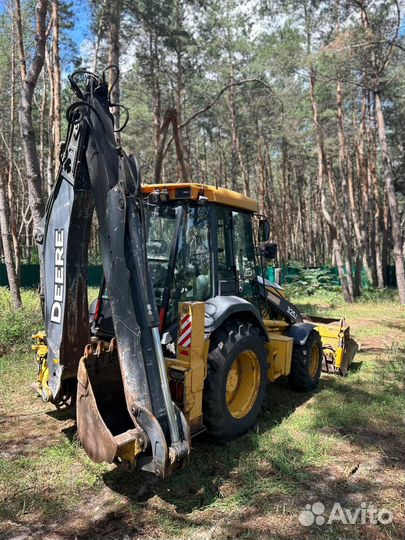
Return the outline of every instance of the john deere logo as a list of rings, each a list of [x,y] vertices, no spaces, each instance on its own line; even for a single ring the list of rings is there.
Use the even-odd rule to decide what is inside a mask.
[[[54,287],[53,302],[51,310],[51,321],[60,325],[62,314],[62,307],[64,284],[64,229],[55,229],[55,242],[54,265]]]

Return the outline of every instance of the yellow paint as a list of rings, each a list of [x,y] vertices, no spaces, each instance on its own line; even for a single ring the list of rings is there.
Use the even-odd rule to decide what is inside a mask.
[[[338,370],[342,365],[344,351],[342,347],[337,347],[336,351],[335,360],[335,366]]]
[[[32,338],[36,340],[36,344],[32,345],[32,349],[36,352],[36,360],[38,364],[37,381],[37,390],[39,394],[43,396],[46,395],[48,399],[52,396],[52,391],[48,385],[49,381],[49,371],[48,367],[47,358],[48,348],[46,344],[46,336],[45,332],[41,331],[33,335]]]
[[[33,346],[32,344],[32,348],[36,353],[37,360],[39,358],[47,358],[48,348],[46,344],[46,336],[45,332],[42,331],[32,335],[32,340],[33,338],[36,342]]]
[[[226,401],[229,412],[235,418],[243,418],[249,414],[256,401],[260,386],[261,373],[260,372],[260,365],[256,355],[252,351],[246,350],[241,353],[234,361],[228,374],[226,386]]]
[[[267,328],[271,331],[275,330],[280,329],[284,330],[290,327],[289,323],[283,320],[267,319],[263,319],[263,322],[266,328]]]
[[[320,355],[318,347],[314,345],[311,350],[310,352],[309,373],[312,378],[314,378],[317,372],[319,366],[320,360]]]
[[[193,431],[197,431],[203,427],[202,403],[203,395],[204,383],[207,373],[207,365],[209,346],[209,340],[205,340],[205,306],[204,302],[185,302],[179,304],[179,317],[189,314],[192,319],[191,343],[189,347],[183,347],[177,346],[177,352],[176,359],[166,359],[170,379],[170,369],[174,369],[183,373],[184,377],[184,396],[183,411],[190,426]]]
[[[207,197],[208,201],[233,207],[247,210],[253,212],[258,212],[259,209],[257,201],[236,192],[223,188],[219,188],[209,185],[194,183],[170,183],[166,184],[146,184],[142,186],[142,192],[145,194],[149,194],[154,191],[167,190],[169,200],[176,200],[176,189],[183,188],[190,188],[190,195],[189,200],[198,200],[200,195]]]
[[[268,353],[267,357],[268,367],[268,379],[272,382],[281,376],[290,374],[293,343],[293,338],[272,332],[268,332],[269,341],[266,345]]]
[[[335,368],[338,369],[343,365],[345,342],[350,336],[350,328],[342,317],[339,322],[335,322],[328,324],[319,324],[316,328],[320,335],[324,349],[324,354],[332,358]]]
[[[38,341],[44,341],[46,337],[46,333],[44,331],[40,331],[33,335],[32,334],[32,339],[34,339]]]
[[[275,294],[275,295],[279,295],[283,297],[284,298],[286,297],[284,289],[280,288],[281,289],[273,287],[270,285],[266,285],[266,290]]]
[[[143,448],[139,443],[138,438],[135,439],[120,447],[118,447],[116,457],[120,458],[124,463],[136,464],[137,456],[143,452]]]

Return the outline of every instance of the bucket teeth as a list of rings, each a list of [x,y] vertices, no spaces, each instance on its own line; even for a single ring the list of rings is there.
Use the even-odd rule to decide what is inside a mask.
[[[84,353],[84,357],[89,358],[91,358],[93,355],[93,349],[92,345],[89,344],[85,346]]]
[[[116,338],[115,337],[111,339],[109,346],[109,352],[112,352],[116,350],[117,348]]]
[[[96,351],[96,355],[99,356],[103,355],[105,347],[104,348],[104,343],[103,341],[99,341],[97,345]]]

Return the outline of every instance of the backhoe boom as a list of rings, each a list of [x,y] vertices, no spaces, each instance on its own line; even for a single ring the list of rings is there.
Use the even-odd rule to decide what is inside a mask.
[[[48,204],[45,217],[37,234],[45,275],[44,297],[48,358],[49,382],[41,387],[45,398],[56,403],[65,399],[65,382],[78,373],[77,416],[79,438],[89,455],[97,460],[111,460],[124,455],[126,460],[134,461],[141,452],[144,468],[164,477],[187,457],[189,452],[189,436],[187,422],[171,400],[158,327],[159,322],[147,260],[145,238],[145,223],[139,172],[135,160],[116,145],[107,85],[104,79],[90,73],[76,72],[70,79],[79,100],[68,109],[69,129],[58,178]],[[104,275],[110,300],[115,338],[107,351],[101,342],[96,349],[90,344],[87,296],[87,255],[93,207],[96,211]],[[121,387],[122,399],[121,409],[114,410],[117,404],[104,388],[101,401],[97,383],[112,369],[106,381]],[[134,448],[128,459],[128,447]],[[84,84],[77,81],[84,78]]]

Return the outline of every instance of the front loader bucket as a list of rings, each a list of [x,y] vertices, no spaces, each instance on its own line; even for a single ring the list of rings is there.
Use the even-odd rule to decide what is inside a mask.
[[[356,341],[350,337],[345,343],[344,352],[341,365],[339,369],[341,375],[344,377],[347,373],[351,363],[355,356],[359,348],[359,347]]]
[[[98,463],[102,462],[125,461],[134,462],[137,456],[142,450],[142,439],[141,430],[135,427],[127,409],[116,347],[113,339],[108,349],[104,351],[100,341],[95,352],[89,344],[86,348],[85,355],[80,359],[77,377],[78,381],[77,400],[77,426],[79,439],[86,452],[92,460]]]
[[[322,370],[331,373],[337,373],[343,376],[347,375],[349,367],[359,347],[355,340],[350,335],[350,328],[343,318],[340,319],[315,316],[305,316],[303,320],[317,324],[316,329],[321,337],[323,348],[323,357]]]

